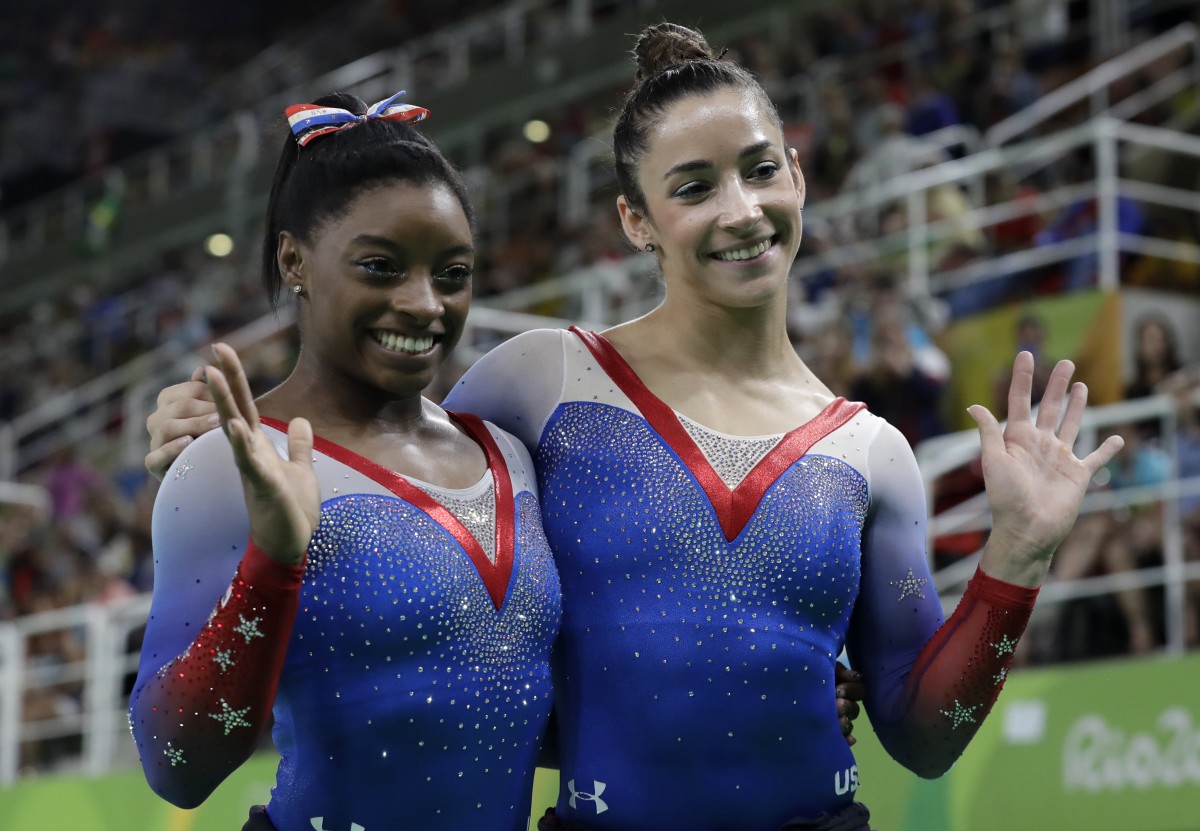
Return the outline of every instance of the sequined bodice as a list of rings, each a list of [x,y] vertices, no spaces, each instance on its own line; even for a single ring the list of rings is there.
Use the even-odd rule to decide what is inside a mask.
[[[581,402],[562,404],[548,423],[536,460],[541,478],[544,519],[567,599],[560,648],[564,681],[558,696],[559,717],[577,727],[576,742],[587,752],[562,758],[562,776],[589,783],[616,778],[615,760],[654,766],[665,749],[681,749],[671,758],[681,782],[734,804],[750,806],[755,787],[745,767],[726,767],[719,760],[741,758],[728,749],[794,744],[822,748],[779,763],[776,785],[798,778],[832,779],[854,763],[827,708],[832,706],[833,661],[841,649],[859,583],[860,539],[867,506],[867,488],[860,473],[842,460],[819,454],[800,457],[763,493],[747,523],[732,541],[727,540],[707,495],[686,465],[640,415],[620,408]],[[638,797],[626,796],[627,810],[650,810]],[[595,818],[599,829],[611,815]]]

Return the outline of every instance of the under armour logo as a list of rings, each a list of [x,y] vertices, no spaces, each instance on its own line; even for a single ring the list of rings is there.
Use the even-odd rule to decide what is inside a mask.
[[[600,797],[606,787],[606,783],[593,780],[594,793],[580,792],[575,789],[575,780],[573,779],[566,783],[570,792],[569,805],[572,809],[577,809],[576,801],[578,799],[595,803],[597,814],[602,813],[608,809],[607,803]]]
[[[314,831],[328,831],[324,828],[323,817],[314,817],[309,820]],[[365,831],[364,827],[356,823],[351,822],[350,831]]]

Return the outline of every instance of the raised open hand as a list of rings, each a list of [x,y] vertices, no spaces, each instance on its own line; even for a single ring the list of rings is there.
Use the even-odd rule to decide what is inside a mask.
[[[261,551],[279,561],[294,564],[302,561],[320,519],[320,488],[312,468],[313,436],[311,426],[305,418],[294,418],[288,426],[288,459],[283,459],[261,429],[257,411],[244,371],[235,351],[226,344],[215,344],[213,349],[217,365],[206,368],[209,385],[222,427],[230,441],[241,476],[253,542]]]
[[[1003,428],[987,409],[976,404],[968,410],[979,426],[984,480],[993,519],[993,529],[981,564],[985,572],[998,579],[1027,586],[1039,585],[1049,565],[1050,556],[1073,525],[1091,478],[1123,448],[1123,439],[1112,435],[1083,460],[1073,453],[1087,399],[1087,387],[1082,383],[1070,384],[1075,366],[1069,361],[1059,361],[1051,374],[1035,421],[1032,414],[1031,399],[1035,361],[1029,352],[1021,352],[1015,359],[1008,399],[1008,422]],[[1062,402],[1071,387],[1064,413]]]
[[[150,449],[144,460],[145,467],[155,478],[161,480],[178,456],[195,438],[219,425],[219,418],[208,387],[204,380],[205,371],[203,367],[196,369],[189,380],[163,389],[157,397],[156,409],[147,419],[146,426],[151,438]]]

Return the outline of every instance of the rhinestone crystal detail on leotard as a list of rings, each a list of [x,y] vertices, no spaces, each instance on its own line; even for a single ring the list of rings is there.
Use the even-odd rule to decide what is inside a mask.
[[[746,476],[783,438],[783,434],[755,437],[732,436],[714,431],[682,415],[678,419],[725,484],[731,488],[736,487]]]
[[[476,539],[490,562],[495,563],[496,558],[495,543],[495,501],[492,476],[490,470],[476,485],[462,490],[441,488],[415,480],[409,480],[415,485],[450,511]]]

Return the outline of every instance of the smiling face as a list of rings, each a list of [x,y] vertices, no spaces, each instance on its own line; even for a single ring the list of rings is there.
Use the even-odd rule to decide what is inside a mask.
[[[758,305],[785,292],[787,273],[800,245],[804,182],[794,152],[786,149],[778,123],[756,91],[728,87],[711,94],[686,96],[672,104],[649,132],[647,150],[638,163],[638,179],[645,202],[644,210],[635,210],[623,196],[617,202],[627,236],[640,248],[653,242],[670,292],[673,285],[705,297],[718,305],[738,308]]]
[[[315,361],[319,372],[392,396],[415,395],[426,387],[461,335],[470,303],[474,251],[470,226],[459,199],[447,185],[392,181],[366,191],[353,200],[344,213],[320,225],[306,242],[281,233],[279,266],[289,286],[300,285],[303,290],[301,308],[302,360]]]

